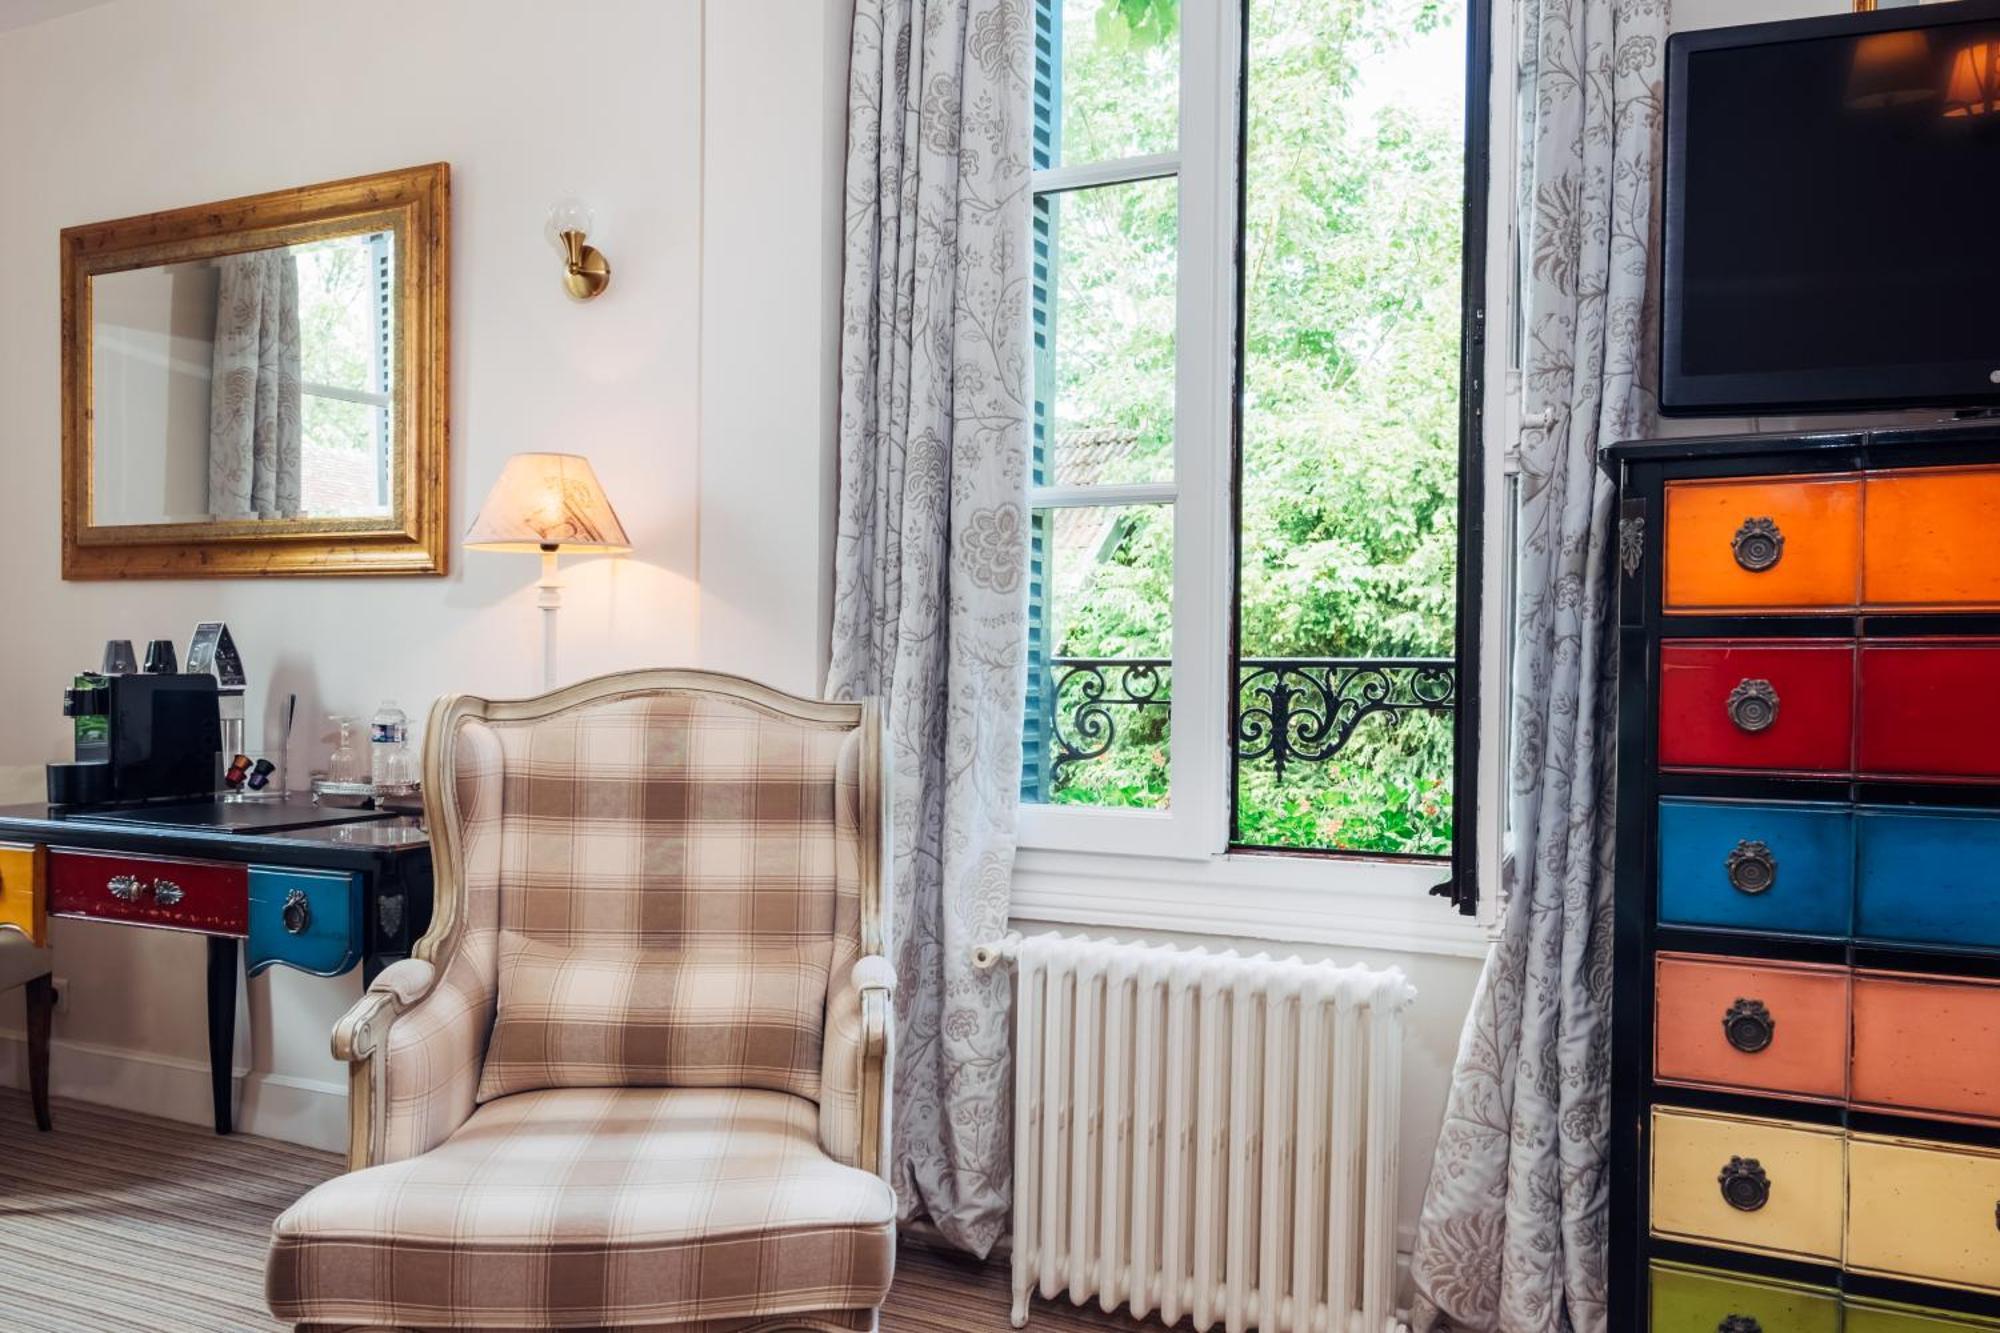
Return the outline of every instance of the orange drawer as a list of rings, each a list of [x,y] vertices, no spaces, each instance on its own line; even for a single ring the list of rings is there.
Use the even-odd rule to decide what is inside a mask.
[[[1855,974],[1853,985],[1853,1061],[1851,1097],[1856,1104],[1937,1114],[1959,1119],[2000,1122],[2000,982],[1861,971]]]
[[[40,846],[0,843],[0,928],[11,928],[25,935],[36,945],[46,944],[45,879],[45,852]]]
[[[1815,1100],[1840,1100],[1847,1092],[1848,974],[1845,968],[1664,953],[1657,955],[1655,1076],[1660,1081],[1756,1091]]]
[[[1683,614],[1734,610],[1801,611],[1854,606],[1858,594],[1861,540],[1861,482],[1850,475],[1836,478],[1695,480],[1668,483],[1665,493],[1664,605],[1668,612]]]
[[[1863,594],[1866,605],[1887,609],[1945,609],[2000,608],[2000,563],[1991,558],[1992,543],[2000,528],[2000,466],[1879,472],[1866,478],[1863,552]]]

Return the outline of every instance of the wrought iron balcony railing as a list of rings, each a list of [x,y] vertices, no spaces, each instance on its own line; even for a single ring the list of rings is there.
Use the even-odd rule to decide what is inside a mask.
[[[1270,761],[1280,781],[1288,764],[1326,762],[1340,753],[1364,721],[1375,716],[1392,727],[1410,712],[1450,713],[1456,707],[1456,664],[1451,658],[1246,658],[1239,661],[1234,743],[1238,762]],[[1140,717],[1150,710],[1163,719],[1171,702],[1169,659],[1057,657],[1049,660],[1051,708],[1050,776],[1059,783],[1066,768],[1107,755],[1117,742],[1121,719]]]

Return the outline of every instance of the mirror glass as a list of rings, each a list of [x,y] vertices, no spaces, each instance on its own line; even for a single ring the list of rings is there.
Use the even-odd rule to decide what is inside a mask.
[[[92,449],[91,525],[99,527],[232,521],[381,518],[393,512],[398,447],[393,372],[397,364],[395,232],[378,228],[308,242],[94,274],[90,277]]]

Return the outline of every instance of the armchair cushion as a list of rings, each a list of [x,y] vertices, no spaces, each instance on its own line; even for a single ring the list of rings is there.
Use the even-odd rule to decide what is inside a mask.
[[[566,1089],[517,1094],[485,1104],[441,1146],[423,1156],[354,1173],[319,1186],[277,1219],[268,1276],[270,1306],[279,1319],[308,1324],[518,1328],[607,1328],[870,1309],[882,1303],[892,1277],[895,1205],[892,1190],[878,1177],[834,1162],[817,1144],[817,1108],[801,1098],[771,1091]]]
[[[843,939],[842,907],[853,901],[858,830],[852,791],[841,791],[841,753],[854,728],[784,716],[751,701],[663,691],[492,727],[503,758],[497,822],[482,836],[497,845],[497,1009],[477,1096],[481,1103],[532,1089],[567,1087],[752,1087],[818,1099],[829,980]]]

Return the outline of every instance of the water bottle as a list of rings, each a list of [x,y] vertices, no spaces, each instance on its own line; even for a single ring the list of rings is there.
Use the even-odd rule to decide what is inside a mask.
[[[373,785],[379,790],[406,788],[412,780],[407,750],[407,716],[393,700],[384,700],[370,722],[370,772]]]

